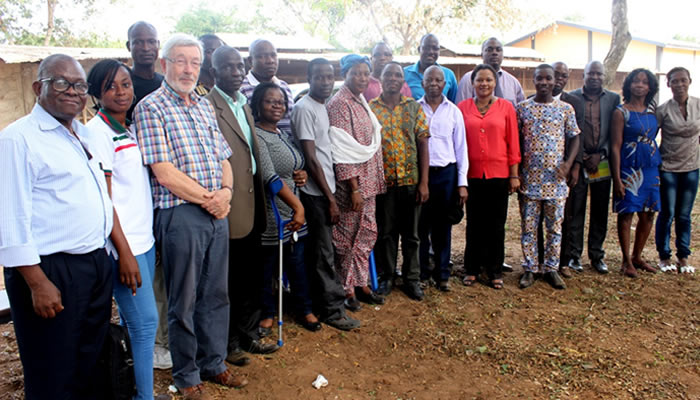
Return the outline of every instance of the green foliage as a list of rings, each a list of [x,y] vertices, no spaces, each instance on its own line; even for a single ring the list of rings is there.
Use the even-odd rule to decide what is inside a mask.
[[[267,17],[262,9],[262,2],[256,2],[254,8],[254,15],[247,17],[240,17],[238,10],[234,8],[228,13],[212,10],[203,5],[191,9],[186,13],[179,17],[173,30],[179,32],[188,33],[198,37],[204,34],[209,34],[218,32],[237,33],[260,32],[267,32],[281,34],[291,33],[282,27],[277,26],[271,18]]]
[[[673,37],[674,40],[689,42],[696,43],[700,43],[700,38],[693,36],[690,35],[674,34]]]
[[[197,8],[192,8],[186,13],[180,16],[176,23],[174,30],[177,32],[187,33],[198,37],[205,34],[220,32],[244,32],[246,28],[235,23],[233,16],[234,11],[228,14],[223,13],[211,10],[200,4]]]
[[[52,6],[55,10],[61,6],[60,0],[0,0],[0,43],[7,44],[40,46],[45,45],[48,23],[36,24],[32,16],[45,14],[47,6]],[[53,18],[53,29],[47,45],[63,47],[122,47],[123,43],[115,40],[105,35],[100,35],[94,32],[82,33],[75,33],[70,27],[74,22]],[[89,18],[96,11],[95,0],[73,0],[72,3],[82,5],[83,14],[74,18],[79,19]],[[118,0],[106,0],[111,4]]]

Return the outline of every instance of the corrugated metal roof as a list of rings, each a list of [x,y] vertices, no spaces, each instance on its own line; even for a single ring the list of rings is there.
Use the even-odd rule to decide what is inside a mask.
[[[32,62],[39,62],[50,55],[60,53],[69,55],[79,61],[111,58],[130,60],[130,53],[125,49],[83,48],[24,46],[0,45],[0,61],[9,64]],[[328,53],[314,52],[278,52],[278,58],[280,63],[292,61],[308,61],[321,56],[331,61],[338,61],[348,53],[332,52]],[[439,63],[445,65],[471,64],[475,65],[483,63],[479,52],[478,56],[440,57]],[[508,48],[502,64],[504,67],[526,68],[538,66],[542,61],[510,59],[510,52],[516,48]],[[395,61],[405,64],[415,63],[418,59],[418,55],[394,55]],[[243,58],[248,56],[248,51],[240,51]]]
[[[544,62],[545,56],[538,51],[528,48],[504,46],[503,53],[505,57],[512,59],[520,58],[521,59],[529,59],[533,61],[539,61]],[[456,44],[449,43],[440,45],[442,47],[453,52],[459,56],[474,56],[481,57],[482,50],[480,44]]]
[[[249,46],[254,40],[263,39],[270,41],[280,53],[286,50],[293,51],[314,51],[323,52],[335,50],[335,47],[322,40],[303,33],[292,35],[270,35],[248,34],[224,33],[216,33],[227,45],[235,48],[248,50]]]
[[[111,48],[81,48],[59,47],[29,46],[0,45],[0,61],[10,64],[29,62],[39,62],[50,55],[59,53],[68,55],[79,61],[84,60],[113,58],[122,59],[129,59],[131,56],[126,48],[121,49]]]
[[[508,42],[507,45],[511,45],[535,35],[541,31],[545,30],[554,25],[559,25],[566,26],[583,30],[601,33],[611,35],[611,31],[607,29],[579,24],[566,21],[555,21],[538,29]],[[676,41],[666,41],[666,42],[640,37],[633,34],[631,40],[647,43],[661,47],[676,48],[696,50],[700,50],[700,44],[690,42]]]

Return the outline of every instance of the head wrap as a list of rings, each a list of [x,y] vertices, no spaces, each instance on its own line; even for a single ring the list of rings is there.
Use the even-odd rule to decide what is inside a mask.
[[[356,64],[365,63],[371,68],[370,60],[366,56],[362,56],[355,54],[350,54],[341,58],[340,62],[341,70],[341,76],[345,76],[350,69]]]

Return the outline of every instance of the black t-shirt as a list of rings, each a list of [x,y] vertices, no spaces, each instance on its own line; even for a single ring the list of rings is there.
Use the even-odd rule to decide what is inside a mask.
[[[145,79],[135,75],[132,76],[132,79],[135,97],[135,102],[129,110],[126,117],[133,121],[132,114],[135,107],[143,98],[157,89],[161,86],[164,76],[156,72],[152,79]]]

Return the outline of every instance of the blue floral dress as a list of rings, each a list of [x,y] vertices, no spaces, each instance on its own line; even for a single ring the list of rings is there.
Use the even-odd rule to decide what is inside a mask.
[[[661,158],[655,139],[658,131],[657,121],[653,112],[637,112],[628,110],[621,106],[617,107],[623,114],[625,122],[620,160],[620,175],[625,188],[625,196],[621,199],[616,196],[613,197],[613,211],[617,213],[653,212],[660,210],[660,195],[659,188],[660,184],[659,169]]]

